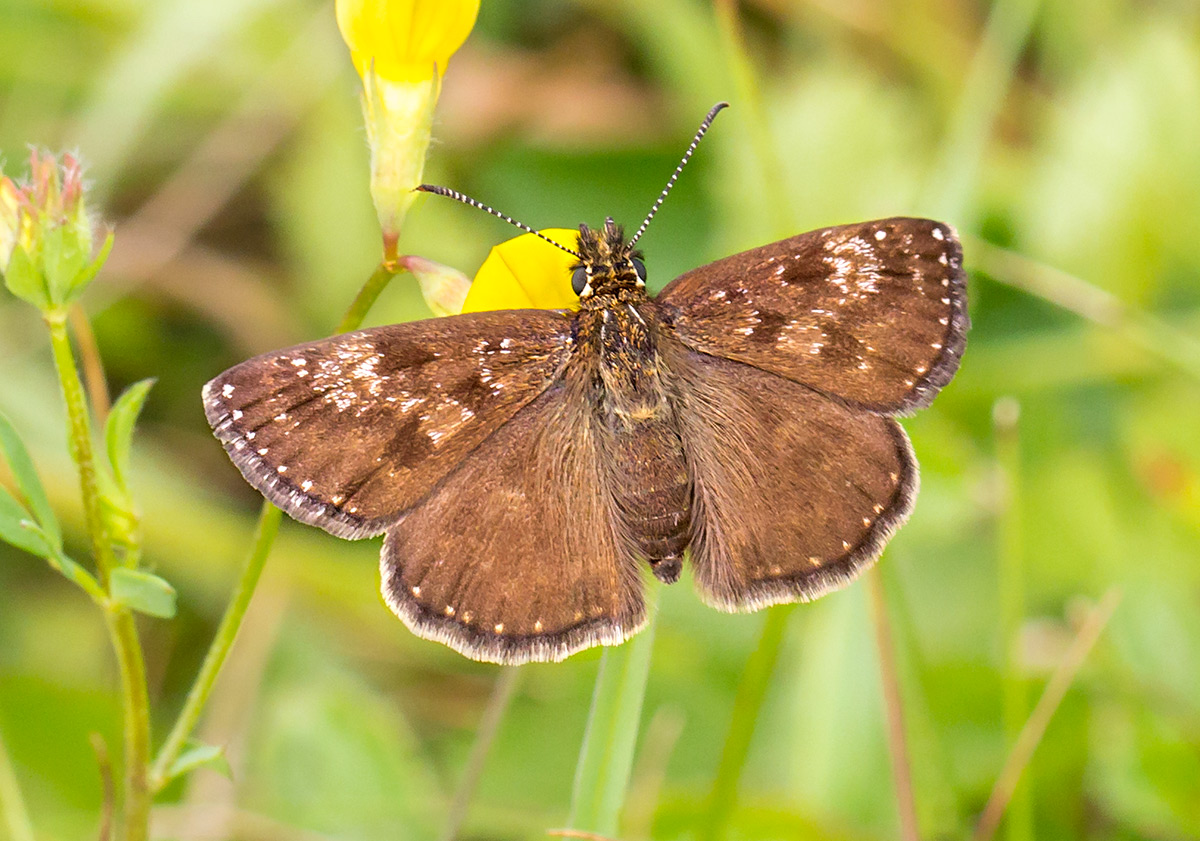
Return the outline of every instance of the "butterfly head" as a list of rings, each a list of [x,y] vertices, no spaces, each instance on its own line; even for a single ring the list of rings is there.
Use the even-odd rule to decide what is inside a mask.
[[[578,240],[579,262],[573,267],[572,286],[576,294],[585,300],[596,294],[612,293],[624,289],[643,289],[645,285],[646,271],[641,252],[634,249],[632,243],[625,238],[624,230],[609,217],[601,229],[593,229],[581,224]]]

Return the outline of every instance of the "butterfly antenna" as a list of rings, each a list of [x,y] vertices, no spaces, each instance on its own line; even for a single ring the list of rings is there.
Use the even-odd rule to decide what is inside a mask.
[[[496,210],[491,207],[450,188],[439,186],[422,184],[415,188],[418,191],[431,193],[451,198],[486,212],[520,229],[536,236],[562,250],[582,260],[582,255],[576,251],[566,247],[528,226]]]
[[[678,177],[688,162],[703,137],[720,111],[728,106],[729,102],[718,102],[708,113],[705,117],[677,167],[669,179],[665,187],[653,205],[645,219],[629,243],[630,246],[634,245],[643,234],[673,187]]]

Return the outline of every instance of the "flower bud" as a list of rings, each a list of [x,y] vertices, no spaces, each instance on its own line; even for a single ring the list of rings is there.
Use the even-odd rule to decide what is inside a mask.
[[[405,256],[400,258],[400,264],[416,277],[423,296],[435,316],[453,315],[461,312],[472,281],[462,273],[455,269],[418,256]]]
[[[93,229],[85,204],[81,166],[73,156],[64,154],[60,159],[33,151],[30,158],[30,178],[22,185],[7,177],[0,178],[0,266],[6,286],[13,294],[45,311],[59,309],[77,297],[96,274],[106,258],[113,239],[110,234],[97,257],[93,258]]]
[[[472,30],[480,6],[477,0],[336,0],[337,22],[363,82],[363,109],[371,155],[371,192],[383,234],[385,260],[397,258],[396,244],[406,214],[416,197],[413,189],[420,184],[431,133],[433,115],[447,63]]]

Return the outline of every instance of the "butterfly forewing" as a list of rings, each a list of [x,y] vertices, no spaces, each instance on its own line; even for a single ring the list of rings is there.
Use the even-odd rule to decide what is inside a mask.
[[[347,538],[381,533],[494,431],[547,388],[569,354],[570,320],[558,312],[530,310],[482,313],[368,329],[259,356],[226,371],[205,387],[205,413],[246,480],[295,518]]]
[[[750,610],[777,603],[811,599],[845,584],[877,557],[888,537],[907,518],[915,497],[918,471],[905,433],[895,421],[830,398],[810,388],[744,364],[678,348],[667,357],[678,388],[680,431],[692,478],[695,507],[691,552],[698,587],[707,602],[723,610]]]
[[[593,417],[575,382],[558,383],[517,414],[468,457],[415,508],[388,532],[381,561],[384,595],[392,609],[420,636],[438,640],[475,659],[506,663],[559,660],[584,647],[621,642],[642,627],[645,616],[638,562],[628,537],[621,531]]]
[[[968,325],[961,247],[952,228],[928,219],[894,218],[810,232],[720,260],[678,277],[657,298],[680,340],[693,349],[757,367],[877,412],[893,415],[924,407],[957,370]]]

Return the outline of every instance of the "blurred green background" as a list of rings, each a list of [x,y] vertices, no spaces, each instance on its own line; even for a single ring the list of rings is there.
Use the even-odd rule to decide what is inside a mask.
[[[732,100],[643,241],[654,288],[696,264],[812,227],[895,214],[937,216],[964,235],[974,326],[960,374],[930,409],[906,422],[924,471],[919,505],[882,560],[906,710],[918,814],[926,839],[968,838],[1013,740],[1012,710],[1031,707],[1091,603],[1115,585],[1124,599],[1065,699],[1024,777],[1006,829],[1009,838],[1200,839],[1200,8],[1189,0],[853,0],[748,0],[735,6],[744,52],[714,7],[696,0],[484,0],[477,29],[448,68],[426,179],[458,188],[539,228],[642,218],[709,105]],[[168,727],[207,646],[248,543],[258,501],[207,430],[198,395],[205,380],[249,355],[328,333],[379,258],[357,84],[328,3],[311,0],[5,0],[0,6],[0,145],[9,175],[23,171],[26,145],[79,151],[118,244],[86,300],[113,388],[157,376],[134,455],[150,564],[180,590],[179,618],[142,621],[158,736]],[[204,769],[160,799],[156,835],[182,839],[437,838],[498,670],[409,635],[378,597],[376,540],[353,544],[287,522],[199,735],[228,746],[234,780]],[[754,734],[730,838],[890,838],[899,833],[866,591],[861,583],[794,611]],[[102,791],[88,733],[119,743],[115,666],[99,613],[42,562],[0,545],[0,727],[42,838],[93,838]],[[694,837],[730,722],[734,696],[765,617],[721,615],[699,604],[687,581],[664,592],[622,839]],[[462,832],[475,840],[536,837],[564,821],[598,656],[593,650],[563,664],[526,666]],[[44,330],[29,306],[0,293],[0,405],[25,437],[83,558],[82,516]],[[434,196],[411,214],[400,248],[474,272],[490,247],[514,233],[500,221]],[[428,316],[414,283],[401,279],[370,315],[373,324]]]

